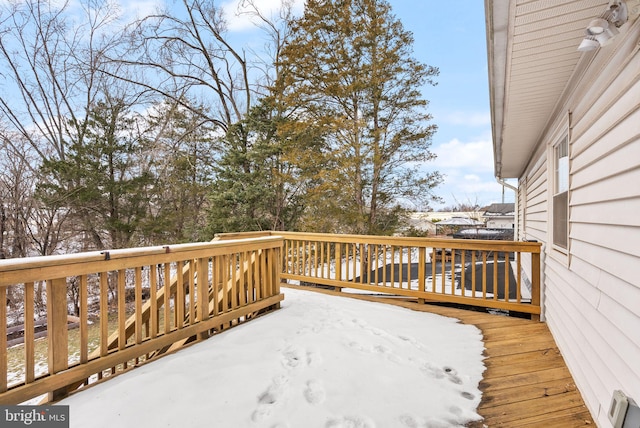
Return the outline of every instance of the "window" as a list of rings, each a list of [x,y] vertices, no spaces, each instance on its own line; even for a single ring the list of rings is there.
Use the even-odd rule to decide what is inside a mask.
[[[568,136],[564,136],[561,140],[554,148],[554,167],[555,177],[553,201],[553,244],[567,250],[568,242],[568,200],[569,176]]]

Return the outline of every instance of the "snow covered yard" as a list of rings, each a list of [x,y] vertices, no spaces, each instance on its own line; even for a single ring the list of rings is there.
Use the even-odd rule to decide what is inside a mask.
[[[63,400],[60,404],[70,405],[71,427],[214,427],[225,428],[248,427],[283,428],[316,427],[322,428],[455,427],[480,418],[475,410],[482,398],[478,386],[484,370],[482,334],[476,327],[459,323],[454,319],[378,303],[373,303],[284,288],[285,299],[280,310],[215,336],[206,341],[136,369]]]

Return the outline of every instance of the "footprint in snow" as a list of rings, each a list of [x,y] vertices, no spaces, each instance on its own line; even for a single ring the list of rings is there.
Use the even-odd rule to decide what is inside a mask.
[[[282,354],[282,363],[285,368],[291,369],[304,366],[317,367],[321,365],[323,361],[321,354],[312,349],[308,350],[296,345],[289,345]]]
[[[278,404],[282,399],[289,388],[289,379],[285,376],[279,376],[274,378],[273,378],[270,386],[258,396],[258,407],[252,414],[251,419],[255,422],[261,421],[269,417],[272,413],[273,406]]]
[[[446,366],[442,368],[444,369],[443,370],[446,375],[451,382],[459,385],[463,383],[462,379],[457,375],[457,371],[450,367]]]
[[[436,379],[442,379],[445,377],[445,373],[443,369],[440,368],[435,366],[429,362],[423,362],[420,366],[420,370],[428,376],[433,378]]]
[[[283,356],[282,363],[285,368],[295,368],[301,365],[306,363],[306,354],[305,350],[301,347],[295,345],[291,345],[283,352]]]
[[[311,380],[307,382],[306,388],[304,391],[304,396],[307,402],[311,404],[316,405],[321,403],[325,400],[326,396],[325,390],[320,380]]]
[[[327,421],[324,428],[375,428],[375,423],[370,419],[365,417],[357,416],[343,416],[345,417],[333,418]]]
[[[307,350],[306,355],[306,361],[308,366],[311,367],[316,367],[321,366],[323,362],[322,355],[318,352],[314,350]]]
[[[469,400],[473,400],[475,397],[475,395],[469,392],[463,391],[461,394],[462,397]]]

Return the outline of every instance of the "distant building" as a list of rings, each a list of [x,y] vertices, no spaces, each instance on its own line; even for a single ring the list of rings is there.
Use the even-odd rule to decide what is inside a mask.
[[[483,216],[486,222],[486,228],[503,229],[514,229],[515,225],[515,203],[494,203],[485,209]]]
[[[416,231],[424,233],[427,235],[436,235],[436,225],[425,215],[428,213],[415,212],[410,214],[406,220],[408,227],[413,229]]]

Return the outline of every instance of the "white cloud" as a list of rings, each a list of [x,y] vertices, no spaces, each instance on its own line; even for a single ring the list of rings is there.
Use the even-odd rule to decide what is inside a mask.
[[[254,29],[255,24],[250,13],[246,13],[252,10],[245,0],[232,0],[222,4],[225,18],[227,22],[229,31],[239,32]],[[283,2],[288,1],[292,3],[294,12],[298,13],[302,11],[304,6],[304,0],[253,0],[253,2],[263,15],[267,17],[276,17],[281,7]]]
[[[491,139],[487,137],[465,142],[456,138],[433,147],[433,152],[437,154],[437,158],[429,164],[429,169],[441,172],[444,176],[444,182],[434,191],[446,201],[442,204],[434,204],[435,209],[445,206],[452,206],[458,203],[477,203],[482,207],[494,202],[500,202],[502,195],[502,186],[496,182],[494,176],[493,147]],[[513,202],[513,192],[508,190],[505,194],[505,201]]]
[[[467,173],[493,173],[493,146],[490,139],[483,139],[478,141],[464,142],[454,138],[454,139],[433,148],[433,152],[438,156],[433,162],[434,167],[439,170],[443,171],[452,169],[460,171],[462,174]]]

